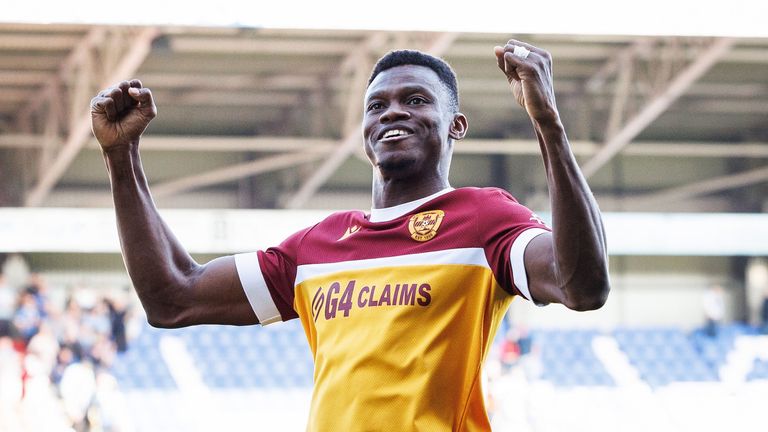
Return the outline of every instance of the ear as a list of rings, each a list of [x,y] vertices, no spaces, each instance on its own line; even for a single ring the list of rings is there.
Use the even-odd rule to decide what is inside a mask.
[[[456,140],[460,140],[464,138],[467,132],[468,128],[468,122],[467,117],[463,114],[459,112],[455,114],[451,123],[449,130],[449,135],[452,139]]]

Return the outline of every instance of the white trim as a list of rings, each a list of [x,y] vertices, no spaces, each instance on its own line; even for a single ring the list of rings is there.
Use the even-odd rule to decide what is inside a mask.
[[[252,252],[234,255],[237,271],[246,296],[261,325],[266,325],[283,320],[271,296],[259,264],[257,252]]]
[[[404,215],[409,213],[423,204],[431,200],[454,190],[452,187],[449,187],[426,197],[391,207],[383,208],[371,208],[370,222],[383,222],[390,221]]]
[[[460,248],[415,254],[332,263],[301,265],[297,267],[295,286],[306,280],[343,271],[363,270],[387,267],[398,267],[424,265],[472,265],[490,268],[483,248]]]
[[[510,263],[512,268],[513,280],[515,285],[526,300],[531,301],[540,306],[544,305],[532,298],[529,289],[526,270],[524,260],[524,253],[527,246],[531,240],[541,234],[550,232],[541,228],[529,228],[517,236],[510,249]]]

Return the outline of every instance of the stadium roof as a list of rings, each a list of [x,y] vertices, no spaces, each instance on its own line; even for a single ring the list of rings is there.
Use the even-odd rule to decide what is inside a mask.
[[[493,185],[505,187],[533,208],[546,209],[546,186],[538,147],[529,121],[512,99],[492,56],[492,47],[515,36],[552,52],[558,103],[574,149],[604,210],[764,212],[768,187],[768,38],[489,33],[163,26],[127,27],[86,24],[0,24],[0,206],[110,206],[108,182],[99,151],[90,134],[88,101],[100,88],[124,78],[137,77],[153,90],[160,112],[143,139],[144,161],[157,202],[163,207],[252,208],[326,208],[369,207],[371,169],[361,153],[359,123],[365,82],[373,62],[389,49],[406,47],[426,50],[446,58],[458,72],[462,110],[470,119],[469,137],[457,145],[451,177],[452,185]]]

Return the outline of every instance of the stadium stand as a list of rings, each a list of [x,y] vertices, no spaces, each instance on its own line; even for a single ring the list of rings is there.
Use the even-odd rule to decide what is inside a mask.
[[[249,327],[201,326],[174,330],[158,330],[147,325],[133,342],[130,350],[116,359],[112,371],[124,389],[140,389],[144,388],[171,389],[176,387],[172,376],[161,354],[160,345],[162,337],[176,337],[183,342],[206,386],[216,389],[236,389],[263,388],[267,389],[308,388],[312,386],[313,361],[299,322],[290,322],[268,329]]]
[[[614,382],[592,350],[592,340],[599,332],[591,330],[540,330],[532,333],[533,345],[539,347],[543,369],[541,378],[552,382],[557,386],[567,387],[574,386],[612,386]]]
[[[643,380],[653,387],[663,386],[673,382],[705,382],[717,380],[716,369],[704,359],[691,341],[681,330],[673,328],[657,328],[653,329],[617,329],[613,334],[620,346],[640,373]]]
[[[206,326],[174,330],[159,330],[146,326],[126,353],[118,355],[111,370],[123,389],[176,389],[173,377],[160,352],[160,339],[166,335],[182,339],[206,386],[215,389],[275,389],[308,388],[312,386],[312,359],[299,322],[289,322],[269,328]],[[619,328],[607,334],[615,339],[644,382],[655,388],[678,382],[713,382],[719,380],[719,371],[726,363],[738,336],[758,336],[755,328],[742,324],[725,325],[717,337],[712,338],[699,329],[687,334],[681,329],[668,327],[654,328]],[[616,386],[615,382],[592,348],[593,338],[604,333],[594,330],[560,330],[549,329],[531,331],[534,354],[539,356],[542,371],[539,378],[558,387],[599,386]],[[748,374],[747,380],[768,379],[768,361],[757,358]]]

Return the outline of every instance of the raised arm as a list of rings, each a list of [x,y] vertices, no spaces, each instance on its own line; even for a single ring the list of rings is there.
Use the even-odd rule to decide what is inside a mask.
[[[570,148],[556,105],[553,86],[551,57],[548,52],[517,40],[511,40],[503,47],[495,47],[495,53],[499,68],[505,73],[515,97],[531,118],[541,150],[545,166],[552,210],[553,234],[542,234],[532,240],[525,251],[524,260],[529,280],[529,289],[534,300],[543,303],[560,303],[571,309],[582,311],[600,308],[605,302],[610,289],[606,241],[600,212],[595,200]]]
[[[159,215],[151,196],[139,155],[140,136],[157,113],[151,92],[136,79],[101,91],[91,102],[92,129],[101,146],[110,178],[123,258],[129,274],[147,315],[150,324],[159,327],[179,327],[196,324],[253,324],[258,322],[241,286],[232,256],[219,258],[203,265],[197,264],[185,250]]]

